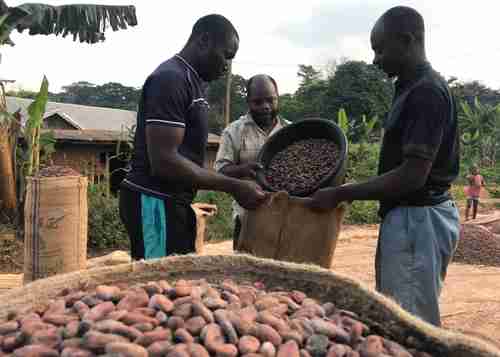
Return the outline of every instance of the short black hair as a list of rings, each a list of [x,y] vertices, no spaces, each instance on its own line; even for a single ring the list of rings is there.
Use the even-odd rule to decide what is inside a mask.
[[[228,19],[221,15],[217,14],[211,14],[202,17],[196,21],[192,29],[192,31],[189,41],[193,40],[205,33],[208,33],[218,43],[226,41],[230,36],[235,35],[239,41],[239,36],[237,31],[233,25]]]
[[[410,33],[418,40],[422,42],[424,41],[425,33],[425,27],[424,20],[420,13],[411,7],[401,6],[397,6],[390,9],[383,14],[382,17],[384,24],[391,32],[402,33]]]
[[[261,79],[266,78],[271,81],[275,89],[277,94],[279,93],[278,91],[278,87],[276,81],[270,75],[264,74],[253,75],[247,82],[246,85],[247,99],[249,96],[250,98],[252,85],[255,79]]]

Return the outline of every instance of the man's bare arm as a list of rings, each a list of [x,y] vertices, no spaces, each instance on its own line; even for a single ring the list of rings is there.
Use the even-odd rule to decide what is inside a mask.
[[[184,137],[185,128],[154,125],[148,125],[146,128],[146,143],[148,150],[148,155],[151,165],[151,175],[173,182],[179,182],[186,186],[190,186],[199,189],[203,189],[227,192],[231,194],[246,208],[254,208],[265,198],[265,194],[255,185],[242,181],[202,168],[179,154],[178,149]]]

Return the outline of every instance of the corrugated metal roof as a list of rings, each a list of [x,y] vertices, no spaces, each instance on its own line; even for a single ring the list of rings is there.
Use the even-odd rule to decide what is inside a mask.
[[[103,130],[83,130],[61,129],[54,129],[52,130],[46,129],[41,132],[51,132],[56,140],[61,141],[76,141],[94,143],[107,143],[116,142],[119,140],[123,140],[126,138],[121,136],[121,132],[117,131]]]
[[[69,121],[72,125],[85,130],[109,130],[120,131],[124,128],[133,126],[136,122],[136,112],[132,111],[118,109],[98,107],[52,102],[47,103],[45,118],[51,115],[57,114]],[[27,108],[33,100],[14,97],[6,97],[7,108],[10,112],[14,112],[21,108],[22,117],[27,117]]]
[[[118,131],[102,130],[83,130],[61,129],[45,129],[41,132],[52,132],[55,139],[59,141],[76,141],[92,143],[92,142],[99,143],[103,143],[116,142],[119,140],[126,140],[126,133],[122,138],[122,133]],[[220,136],[213,134],[209,134],[208,141],[208,145],[219,145]]]
[[[121,136],[122,129],[126,134],[126,128],[129,128],[136,123],[136,112],[118,109],[88,106],[63,103],[48,102],[46,107],[45,118],[55,114],[59,115],[75,128],[75,130],[68,130],[58,129],[53,131],[57,139],[71,141],[117,141]],[[24,120],[27,116],[27,108],[33,100],[14,97],[6,97],[8,111],[14,112],[20,109]],[[208,145],[218,145],[220,140],[218,135],[210,133],[208,137]]]

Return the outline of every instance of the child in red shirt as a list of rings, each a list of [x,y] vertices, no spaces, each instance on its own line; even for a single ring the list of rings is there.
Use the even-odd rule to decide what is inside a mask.
[[[479,173],[477,166],[471,166],[471,175],[468,175],[467,177],[469,185],[467,192],[466,220],[470,219],[469,218],[469,212],[472,205],[473,211],[473,219],[477,218],[476,217],[480,194],[482,186],[485,186],[485,182],[483,177]]]

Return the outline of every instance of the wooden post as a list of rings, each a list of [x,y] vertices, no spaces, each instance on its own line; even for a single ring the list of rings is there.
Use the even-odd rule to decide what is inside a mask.
[[[95,156],[92,156],[91,162],[91,166],[92,184],[95,185],[96,183],[95,177],[96,175],[96,163]]]
[[[109,200],[110,194],[110,161],[109,154],[107,151],[105,154],[105,171],[104,175],[105,179],[106,198],[108,198]]]
[[[229,126],[230,119],[230,110],[231,92],[232,72],[232,65],[230,61],[228,68],[228,72],[226,78],[226,93],[225,97],[224,118],[225,127]]]

